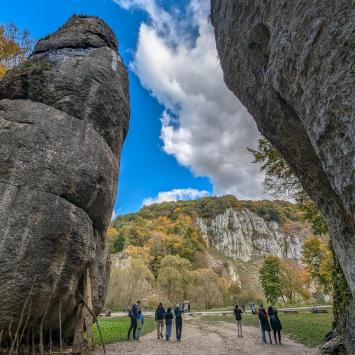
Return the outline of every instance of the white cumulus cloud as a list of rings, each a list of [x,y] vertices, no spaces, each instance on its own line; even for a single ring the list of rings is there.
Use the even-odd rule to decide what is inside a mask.
[[[219,64],[212,26],[208,23],[209,1],[201,0],[191,0],[186,10],[171,8],[167,11],[155,0],[114,0],[117,4],[126,9],[137,8],[146,11],[150,20],[140,25],[137,46],[131,68],[139,78],[142,84],[165,108],[161,118],[162,125],[160,138],[163,144],[163,149],[166,153],[174,156],[180,164],[187,167],[197,176],[206,176],[210,178],[214,188],[213,194],[234,194],[241,199],[252,199],[265,198],[262,183],[264,176],[257,165],[252,163],[252,157],[246,148],[255,147],[259,134],[252,118],[240,102],[227,88],[223,80],[223,74]]]
[[[192,200],[207,196],[209,195],[209,192],[204,190],[200,190],[189,188],[185,189],[175,189],[168,191],[159,192],[157,196],[154,198],[150,197],[143,200],[143,206],[147,206],[155,203],[168,202],[166,201],[188,200]]]

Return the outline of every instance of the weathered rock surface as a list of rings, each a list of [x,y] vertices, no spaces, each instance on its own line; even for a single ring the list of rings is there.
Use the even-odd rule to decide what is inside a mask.
[[[227,260],[223,260],[223,261],[219,258],[211,254],[208,254],[208,267],[214,272],[220,276],[224,277],[234,282],[237,286],[241,288],[242,286],[241,279],[240,281],[239,271],[236,266],[232,261]]]
[[[110,28],[99,18],[74,16],[56,32],[41,40],[28,60],[10,71],[0,83],[0,299],[0,330],[4,329],[3,340],[7,338],[10,324],[14,335],[23,312],[21,331],[28,315],[26,329],[32,329],[37,339],[42,321],[44,335],[52,328],[54,338],[58,333],[59,323],[58,310],[60,302],[63,333],[70,341],[77,320],[76,316],[80,295],[84,293],[83,279],[89,270],[93,308],[98,312],[105,298],[109,271],[109,256],[105,234],[111,218],[116,192],[121,148],[128,129],[129,112],[128,79],[126,70],[117,52],[118,46],[114,35]]]
[[[227,209],[223,214],[219,214],[215,218],[208,220],[198,218],[196,221],[209,245],[217,249],[220,253],[233,259],[239,259],[246,262],[259,257],[269,255],[275,255],[283,258],[301,260],[301,249],[303,240],[310,235],[310,230],[306,227],[299,226],[287,231],[276,222],[274,221],[267,222],[261,217],[247,209],[238,210],[234,209]]]
[[[354,67],[355,57],[355,9],[352,1],[290,1],[284,0],[262,1],[211,0],[211,15],[217,46],[226,84],[238,97],[255,119],[259,129],[283,155],[292,167],[307,192],[321,210],[328,222],[334,247],[353,297],[346,313],[346,327],[338,328],[345,336],[348,353],[355,353],[355,297],[354,178],[353,164],[355,145],[354,139],[355,85]]]

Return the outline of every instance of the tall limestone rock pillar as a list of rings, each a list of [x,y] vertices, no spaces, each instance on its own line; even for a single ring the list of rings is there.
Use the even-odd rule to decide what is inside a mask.
[[[80,295],[90,294],[94,310],[97,314],[105,299],[109,269],[109,254],[106,241],[106,230],[110,222],[116,194],[121,149],[128,130],[129,116],[128,78],[126,69],[117,53],[118,44],[112,31],[103,21],[96,17],[74,16],[56,32],[39,41],[29,59],[19,66],[11,70],[0,83],[0,305],[0,328],[3,340],[9,339],[9,329],[14,337],[17,328],[24,336],[34,334],[35,342],[39,341],[42,327],[45,339],[52,328],[52,337],[58,337],[60,312],[63,337],[71,341],[77,321],[78,305],[81,300]],[[85,290],[85,285],[91,285],[89,290]]]
[[[334,248],[353,298],[344,313],[344,323],[338,326],[338,337],[344,336],[348,353],[355,353],[355,295],[354,176],[353,166],[355,146],[354,134],[355,98],[355,9],[353,1],[273,0],[268,1],[260,0],[247,1],[237,0],[211,0],[211,18],[215,33],[217,48],[226,84],[249,110],[262,134],[280,151],[291,166],[309,195],[321,210],[328,223]]]

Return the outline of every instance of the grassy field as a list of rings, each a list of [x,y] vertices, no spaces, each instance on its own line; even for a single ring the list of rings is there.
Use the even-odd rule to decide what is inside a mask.
[[[299,342],[311,347],[315,347],[323,343],[325,334],[331,330],[332,312],[324,314],[298,313],[300,314],[280,314],[279,317],[282,323],[283,329],[282,333]],[[232,315],[220,316],[211,316],[207,315],[200,318],[203,320],[210,321],[225,321],[234,322],[234,318]],[[243,324],[251,326],[259,327],[259,322],[256,316],[248,315],[243,316]]]
[[[130,319],[127,317],[123,318],[100,318],[99,323],[105,344],[113,343],[126,340],[128,331],[130,324]],[[155,320],[151,317],[145,317],[144,325],[142,331],[142,335],[143,335],[155,329]],[[97,347],[101,344],[99,334],[99,333],[95,324],[93,328],[94,338],[94,342]]]

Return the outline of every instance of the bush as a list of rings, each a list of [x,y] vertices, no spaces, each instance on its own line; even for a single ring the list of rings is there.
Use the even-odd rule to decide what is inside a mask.
[[[124,248],[125,244],[125,240],[124,237],[120,236],[116,236],[113,241],[111,248],[111,252],[116,253],[117,253],[121,252]]]

